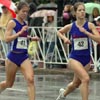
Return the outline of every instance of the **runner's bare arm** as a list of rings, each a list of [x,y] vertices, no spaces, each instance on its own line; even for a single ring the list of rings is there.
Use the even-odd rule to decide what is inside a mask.
[[[9,22],[6,29],[5,34],[5,42],[10,42],[17,38],[17,36],[18,38],[20,34],[21,34],[28,29],[28,26],[27,25],[22,28],[18,33],[14,34],[11,33],[13,33],[13,29],[16,25],[14,21],[13,20],[9,21]]]
[[[95,41],[100,43],[100,36],[94,24],[89,22],[89,25],[88,23],[89,29],[93,32],[91,33],[87,31],[87,30],[82,27],[79,27],[80,31],[87,35],[92,39]]]
[[[59,30],[58,30],[57,34],[64,42],[65,43],[71,44],[70,40],[64,35],[64,34],[68,33],[72,26],[72,24],[69,24],[65,26]]]

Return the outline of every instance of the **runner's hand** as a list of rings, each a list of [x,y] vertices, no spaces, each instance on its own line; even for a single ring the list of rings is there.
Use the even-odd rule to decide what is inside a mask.
[[[25,27],[24,25],[19,33],[19,35],[23,34],[23,32],[28,30],[28,26],[26,25]]]
[[[31,40],[35,41],[39,41],[41,39],[39,37],[35,36],[36,37],[31,37]]]
[[[65,38],[64,41],[64,43],[69,44],[71,44],[71,41],[67,38]]]
[[[82,27],[79,27],[79,30],[84,33],[86,33],[86,29]]]

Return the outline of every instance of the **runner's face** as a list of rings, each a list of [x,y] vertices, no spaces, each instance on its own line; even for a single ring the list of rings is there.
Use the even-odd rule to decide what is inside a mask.
[[[85,18],[85,7],[83,5],[79,5],[76,12],[76,18],[83,19]]]
[[[25,20],[28,14],[29,8],[27,7],[23,7],[18,13],[19,17],[24,20],[24,18]]]

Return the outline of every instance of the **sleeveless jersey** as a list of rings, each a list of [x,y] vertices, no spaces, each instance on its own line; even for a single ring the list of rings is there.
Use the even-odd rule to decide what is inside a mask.
[[[11,42],[11,51],[22,52],[22,53],[27,52],[28,44],[27,38],[28,32],[29,31],[26,31],[24,32],[17,38]],[[25,21],[23,25],[22,25],[15,19],[13,19],[16,24],[16,25],[13,30],[13,34],[17,34],[22,28],[22,27],[26,25]]]
[[[71,37],[72,41],[71,55],[90,55],[90,49],[91,43],[89,42],[91,42],[88,36],[84,33],[80,31],[78,27],[77,27],[75,22],[74,22],[71,29],[69,33]],[[91,32],[88,26],[88,23],[87,20],[83,26],[88,32]]]

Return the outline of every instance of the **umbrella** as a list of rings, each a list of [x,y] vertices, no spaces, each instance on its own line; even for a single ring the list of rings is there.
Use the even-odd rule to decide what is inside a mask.
[[[35,12],[30,16],[31,18],[36,17],[44,17],[46,15],[47,11],[48,10],[40,10]]]
[[[48,10],[57,10],[57,5],[55,4],[49,3],[47,4],[40,4],[37,8],[37,10],[47,9]]]
[[[100,11],[100,4],[94,3],[85,3],[85,7],[87,15],[88,14],[92,14],[92,12],[95,7],[99,9],[99,13]]]
[[[13,17],[15,18],[16,16],[15,10],[16,8],[15,4],[10,0],[0,0],[0,4],[7,7],[10,11],[11,12]]]
[[[1,9],[2,5],[0,3],[0,13],[2,13],[2,7]]]
[[[31,18],[36,17],[43,17],[47,16],[48,13],[52,15],[55,15],[56,13],[56,11],[52,10],[39,10],[35,12],[30,16]]]

